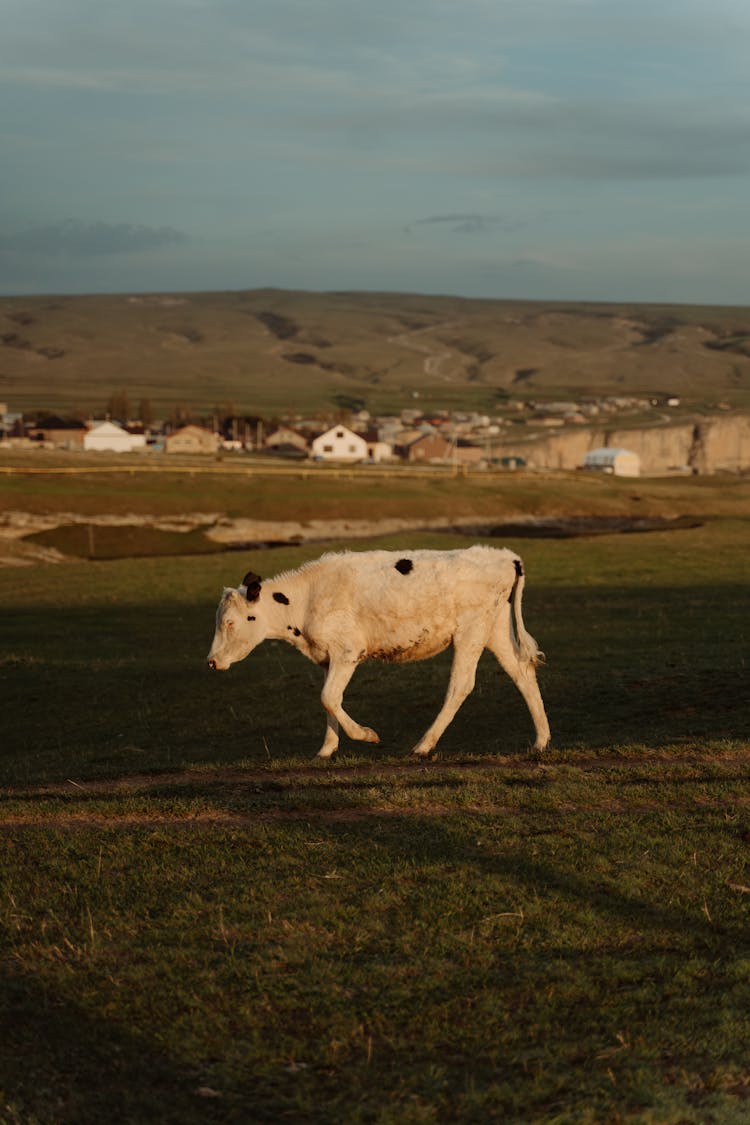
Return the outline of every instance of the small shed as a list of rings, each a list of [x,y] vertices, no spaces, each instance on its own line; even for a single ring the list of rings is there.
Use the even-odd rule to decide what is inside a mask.
[[[632,451],[613,447],[604,447],[589,451],[584,458],[583,469],[592,470],[625,477],[635,477],[640,475],[640,458],[638,454]]]

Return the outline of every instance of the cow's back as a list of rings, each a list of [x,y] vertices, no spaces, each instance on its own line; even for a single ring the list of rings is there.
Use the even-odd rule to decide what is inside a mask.
[[[329,644],[344,636],[359,648],[358,657],[400,661],[420,660],[440,652],[450,644],[463,619],[486,619],[488,631],[502,601],[506,600],[515,576],[512,551],[474,546],[463,550],[368,551],[327,555],[304,568],[309,583],[308,614],[311,632]]]

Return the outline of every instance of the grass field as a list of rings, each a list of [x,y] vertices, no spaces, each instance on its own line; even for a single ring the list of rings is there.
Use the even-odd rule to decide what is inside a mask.
[[[268,643],[223,677],[207,674],[205,664],[220,587],[240,580],[244,559],[235,555],[139,559],[1,570],[3,728],[0,762],[0,915],[4,1027],[0,1058],[0,1119],[12,1122],[569,1122],[718,1123],[746,1122],[750,1109],[750,827],[747,564],[750,522],[744,513],[712,515],[709,494],[698,486],[692,496],[706,523],[690,530],[581,540],[508,542],[523,555],[529,577],[524,603],[525,621],[548,655],[540,677],[555,744],[539,761],[528,753],[532,731],[520,697],[485,656],[474,690],[428,764],[413,764],[404,756],[439,707],[448,673],[447,655],[421,664],[360,668],[347,694],[350,712],[382,735],[378,748],[348,743],[330,766],[310,760],[323,734],[319,671],[282,643]],[[253,555],[253,566],[268,575],[319,553],[311,546]],[[391,546],[456,546],[451,536],[419,534],[379,542]]]
[[[4,453],[0,465],[0,514],[14,510],[40,514],[74,512],[80,515],[182,516],[192,512],[265,520],[364,519],[435,517],[493,519],[523,516],[629,515],[750,516],[750,484],[747,478],[728,474],[695,477],[675,476],[629,479],[593,473],[476,473],[456,477],[439,468],[429,475],[399,467],[381,471],[364,468],[282,468],[281,473],[251,460],[227,458],[219,463],[200,456],[179,464],[170,462],[170,472],[158,471],[158,465],[133,461],[132,455],[103,455],[92,463],[92,455],[13,453]]]

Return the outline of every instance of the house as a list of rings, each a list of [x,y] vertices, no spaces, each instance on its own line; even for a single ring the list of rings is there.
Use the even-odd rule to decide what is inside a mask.
[[[79,450],[83,449],[83,440],[87,430],[83,422],[52,415],[43,418],[29,428],[28,437],[34,441],[60,449]]]
[[[110,421],[92,422],[83,439],[83,447],[85,451],[98,451],[131,452],[136,449],[144,449],[146,445],[146,436],[142,433],[131,433],[120,425]]]
[[[336,425],[314,439],[312,443],[312,455],[317,459],[333,461],[347,461],[352,462],[368,460],[368,446],[364,438],[343,425]]]
[[[378,463],[389,460],[393,457],[393,446],[388,442],[380,440],[378,431],[373,429],[362,433],[367,446],[367,459],[369,463]]]
[[[438,433],[426,433],[397,446],[396,452],[407,461],[411,463],[427,462],[438,460],[445,460],[449,458],[452,450],[452,443]]]
[[[307,438],[296,430],[290,427],[281,425],[267,437],[264,443],[264,449],[282,454],[296,450],[307,454],[309,450],[309,443]]]
[[[215,454],[218,449],[219,440],[218,435],[214,433],[196,425],[189,424],[178,429],[167,435],[165,439],[165,451],[169,453],[206,454]]]
[[[602,472],[614,475],[629,477],[635,477],[640,475],[640,458],[637,453],[627,450],[611,447],[604,447],[590,451],[585,455],[583,469]]]
[[[451,451],[451,460],[465,464],[475,464],[485,459],[486,455],[485,450],[480,446],[466,439],[459,438],[455,442]]]

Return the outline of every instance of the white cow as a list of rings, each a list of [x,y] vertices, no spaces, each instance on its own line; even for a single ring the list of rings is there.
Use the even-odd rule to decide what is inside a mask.
[[[546,748],[551,735],[534,668],[544,657],[524,626],[521,609],[524,575],[521,559],[510,550],[475,546],[460,550],[370,551],[332,553],[266,581],[250,571],[237,589],[226,587],[217,609],[215,634],[208,658],[209,668],[223,670],[247,656],[264,638],[284,639],[327,672],[321,698],[327,717],[326,735],[317,756],[328,759],[339,747],[339,725],[351,739],[378,743],[376,732],[355,722],[342,707],[344,691],[358,665],[368,659],[403,662],[426,659],[453,645],[453,663],[446,698],[434,722],[413,748],[413,755],[428,756],[474,686],[476,665],[483,650],[488,648],[513,680],[528,706],[536,731],[535,750]]]

